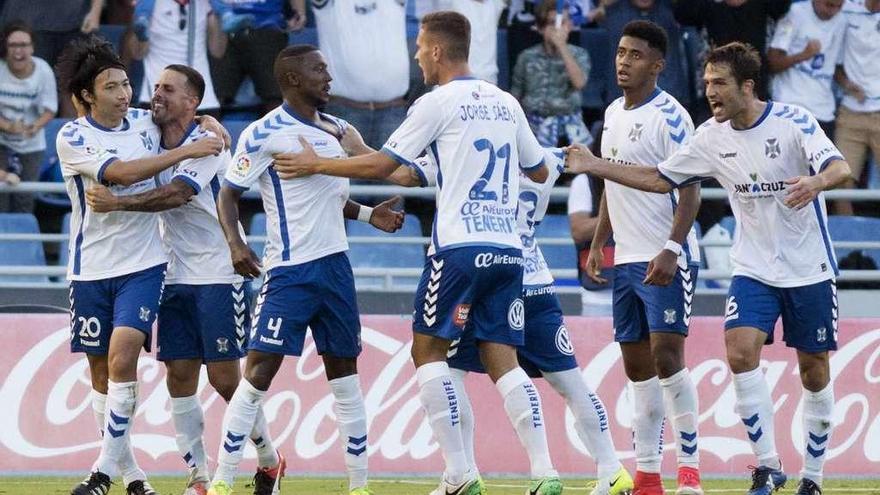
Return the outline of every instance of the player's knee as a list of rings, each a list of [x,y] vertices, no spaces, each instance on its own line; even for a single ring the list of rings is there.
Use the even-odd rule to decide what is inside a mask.
[[[732,372],[737,374],[747,372],[756,369],[760,363],[760,354],[755,354],[750,348],[742,346],[728,346],[727,351],[727,359]]]
[[[801,381],[804,388],[812,392],[817,392],[822,390],[827,386],[830,381],[830,369],[826,353],[823,360],[823,355],[815,355],[805,359],[801,356],[799,364]]]
[[[684,368],[683,358],[674,352],[653,353],[654,367],[657,374],[660,378],[667,378],[673,376]]]
[[[239,381],[238,377],[221,376],[211,375],[209,373],[209,382],[215,390],[226,402],[230,401],[238,385]]]

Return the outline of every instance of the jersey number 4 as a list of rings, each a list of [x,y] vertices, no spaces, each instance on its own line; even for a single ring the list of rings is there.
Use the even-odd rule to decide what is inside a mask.
[[[487,190],[492,178],[496,164],[496,160],[500,158],[505,160],[502,182],[501,200],[502,204],[508,203],[509,197],[509,189],[508,182],[510,163],[511,148],[509,143],[502,146],[496,150],[492,143],[486,139],[480,139],[472,143],[477,151],[489,151],[489,157],[484,170],[480,177],[471,188],[469,192],[469,199],[474,200],[497,201],[498,198],[497,191]]]

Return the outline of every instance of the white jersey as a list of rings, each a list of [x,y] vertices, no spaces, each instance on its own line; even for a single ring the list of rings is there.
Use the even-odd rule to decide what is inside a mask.
[[[554,283],[554,279],[535,239],[535,230],[545,216],[549,202],[550,192],[564,169],[565,154],[559,148],[546,148],[544,153],[549,175],[545,183],[536,183],[523,173],[519,173],[520,188],[517,215],[517,228],[523,247],[524,270],[523,286],[541,286]],[[437,186],[439,169],[429,154],[416,159],[411,166],[419,175],[422,187]]]
[[[811,204],[797,211],[783,204],[787,191],[786,179],[815,174],[834,159],[842,160],[840,152],[822,130],[814,117],[801,107],[774,102],[769,102],[764,113],[752,127],[740,131],[731,127],[730,121],[719,123],[712,118],[698,128],[694,139],[666,161],[658,165],[659,172],[672,183],[679,185],[713,176],[727,190],[730,204],[737,222],[731,254],[732,274],[750,277],[771,286],[784,288],[809,285],[833,278],[838,271],[828,231],[824,195],[820,194]]]
[[[312,0],[320,48],[326,57],[333,80],[331,94],[362,102],[381,102],[402,98],[409,88],[409,55],[406,38],[405,2],[396,0],[374,0],[370,2],[355,2],[348,0]]]
[[[175,180],[182,180],[196,192],[185,205],[160,212],[162,238],[169,260],[165,280],[166,284],[188,284],[195,285],[240,283],[243,279],[234,272],[229,248],[219,222],[216,205],[216,196],[219,192],[221,181],[231,159],[230,153],[226,150],[220,155],[185,160],[162,172],[157,178],[160,185],[166,185]],[[188,144],[209,135],[193,122],[178,147]]]
[[[193,68],[201,74],[205,82],[205,92],[198,109],[216,109],[221,106],[215,94],[209,66],[207,42],[208,34],[208,17],[211,12],[210,0],[190,0],[183,14],[180,9],[180,3],[175,0],[155,0],[154,14],[151,18],[148,31],[149,37],[149,48],[144,60],[144,76],[139,96],[141,103],[150,103],[154,91],[154,87],[165,67],[171,64],[182,64]],[[179,27],[185,23],[184,29]]]
[[[846,28],[846,19],[844,15],[838,14],[828,20],[822,20],[815,13],[812,2],[805,1],[793,3],[789,11],[779,22],[769,47],[778,49],[789,55],[796,55],[804,50],[811,39],[818,40],[821,45],[820,52],[808,60],[795,64],[772,78],[771,90],[773,99],[803,106],[821,121],[834,121],[836,104],[832,88],[832,82],[836,66],[842,62],[844,32]]]
[[[167,262],[159,232],[159,216],[154,213],[119,211],[95,214],[86,204],[85,193],[90,187],[104,182],[103,174],[107,166],[117,160],[129,161],[156,155],[159,149],[160,132],[147,111],[131,109],[118,129],[107,129],[88,116],[66,123],[57,134],[56,146],[66,187],[72,204],[69,250],[68,280],[102,280],[136,272]],[[109,185],[114,195],[127,195],[145,192],[155,188],[157,182],[152,177],[128,186]]]
[[[623,96],[611,103],[605,113],[605,125],[602,138],[602,157],[622,167],[631,167],[640,165],[654,167],[671,156],[692,138],[694,127],[687,111],[673,96],[657,88],[645,102],[632,109],[625,109]],[[669,238],[678,201],[678,190],[663,194],[639,191],[610,181],[605,181],[605,195],[615,243],[614,265],[649,262],[663,250]],[[700,255],[695,229],[692,226],[683,247],[680,264],[700,264]]]
[[[452,80],[418,99],[412,106],[406,119],[391,136],[382,150],[403,164],[410,164],[426,150],[439,167],[436,214],[429,255],[445,249],[471,245],[522,249],[516,226],[516,213],[519,190],[518,168],[531,169],[542,165],[544,153],[530,129],[524,113],[515,98],[490,83],[472,78]]]
[[[338,140],[347,125],[344,121],[326,115],[322,116],[339,130],[334,136],[299,115],[285,103],[268,113],[265,117],[250,124],[241,134],[230,170],[226,173],[224,184],[242,190],[249,189],[258,179],[267,221],[267,241],[263,262],[265,270],[276,267],[301,264],[336,253],[346,251],[348,247],[343,216],[343,208],[349,196],[349,179],[319,175],[282,181],[272,165],[274,153],[302,151],[298,138],[304,137],[320,156],[331,158],[347,157]]]
[[[847,23],[844,40],[844,51],[842,64],[849,79],[860,86],[865,92],[867,98],[863,103],[846,93],[841,104],[852,111],[861,112],[875,112],[880,111],[880,47],[880,11],[871,13],[865,6],[865,0],[847,0],[843,8],[843,14]]]

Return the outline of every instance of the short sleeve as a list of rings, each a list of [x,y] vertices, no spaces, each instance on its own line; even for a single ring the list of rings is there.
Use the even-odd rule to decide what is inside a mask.
[[[790,53],[792,44],[795,38],[797,31],[796,23],[791,12],[779,21],[777,25],[769,47],[781,50],[787,53]]]
[[[660,107],[661,111],[658,114],[662,120],[659,127],[660,131],[659,141],[663,147],[663,156],[671,156],[684,146],[690,142],[694,134],[694,126],[691,118],[687,111],[682,107],[676,104],[670,99],[668,105]]]
[[[222,184],[243,191],[250,188],[271,164],[273,159],[271,153],[267,148],[271,141],[271,137],[264,141],[254,141],[244,138],[239,139],[234,156],[232,157],[231,166],[228,167]],[[289,145],[291,151],[297,151],[301,147],[297,139],[291,139]],[[243,138],[250,131],[250,127],[242,133]]]
[[[590,187],[588,174],[579,174],[574,179],[570,187],[570,191],[567,202],[567,212],[569,216],[575,213],[586,213],[592,215],[593,211],[592,191]]]
[[[226,169],[231,157],[230,153],[227,151],[217,156],[212,155],[196,159],[183,161],[180,165],[174,172],[172,179],[181,180],[191,186],[197,195],[217,175],[219,171]]]
[[[103,178],[104,172],[111,163],[119,159],[116,154],[106,149],[96,142],[88,129],[74,121],[64,125],[56,136],[56,149],[62,169],[62,175],[66,177],[77,175],[83,175],[100,182],[104,182]]]
[[[437,178],[439,169],[435,162],[426,154],[419,157],[409,165],[419,176],[421,187],[432,187],[437,185]]]
[[[806,120],[806,122],[798,126],[798,130],[800,137],[800,143],[810,166],[813,172],[818,173],[834,160],[844,160],[842,153],[825,133],[813,115],[804,111],[805,115],[794,121],[797,123],[801,120]]]
[[[523,110],[518,101],[517,101],[510,95],[509,100],[516,113],[516,133],[517,143],[516,143],[519,160],[519,165],[522,170],[527,172],[538,168],[544,164],[544,150],[533,133]]]
[[[47,65],[41,65],[41,78],[39,92],[39,100],[41,107],[44,111],[49,111],[53,113],[57,113],[58,107],[58,97],[55,77],[50,67]]]
[[[412,163],[416,158],[425,152],[428,147],[439,135],[445,120],[442,116],[445,114],[434,93],[428,93],[417,100],[410,108],[406,119],[392,134],[381,150],[399,163],[407,165]]]
[[[669,182],[675,187],[679,187],[696,182],[715,175],[712,145],[707,137],[708,132],[697,132],[691,141],[680,148],[671,156],[657,166],[660,176]]]

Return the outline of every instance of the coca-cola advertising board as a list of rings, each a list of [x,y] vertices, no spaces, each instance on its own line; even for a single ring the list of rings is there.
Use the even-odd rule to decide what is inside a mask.
[[[90,387],[86,359],[69,353],[69,321],[67,315],[0,315],[0,334],[3,344],[0,366],[0,473],[87,470],[99,451],[99,437],[89,402]],[[374,472],[423,474],[440,471],[442,459],[418,400],[414,369],[410,360],[410,318],[398,316],[363,316],[363,353],[358,362],[368,417],[370,469]],[[880,470],[880,319],[853,319],[840,321],[840,347],[831,359],[837,403],[833,436],[826,471],[839,474],[876,475]],[[288,358],[266,397],[264,408],[273,436],[294,472],[344,473],[342,449],[333,419],[332,397],[313,343],[309,340],[302,358]],[[743,425],[734,411],[733,379],[724,359],[722,320],[718,318],[692,318],[686,358],[700,395],[699,446],[704,474],[742,473],[753,460]],[[569,317],[566,322],[585,379],[605,403],[618,454],[631,466],[634,458],[631,442],[632,406],[617,344],[612,341],[611,321],[606,318]],[[163,365],[151,355],[142,355],[139,365],[139,405],[131,438],[141,466],[152,472],[184,472],[185,465],[177,452]],[[467,388],[475,408],[477,460],[483,473],[528,473],[528,463],[504,412],[502,401],[486,376],[470,374]],[[776,442],[785,463],[796,470],[803,447],[800,399],[802,394],[794,351],[779,343],[765,348],[763,365],[776,407]],[[544,403],[548,436],[554,463],[561,472],[590,476],[596,468],[576,434],[572,416],[559,396],[542,380],[537,380]],[[205,412],[207,449],[213,458],[217,450],[225,403],[209,386],[203,372],[199,392]],[[669,434],[664,469],[673,473],[675,453]],[[244,454],[250,465],[256,454],[250,445]]]

